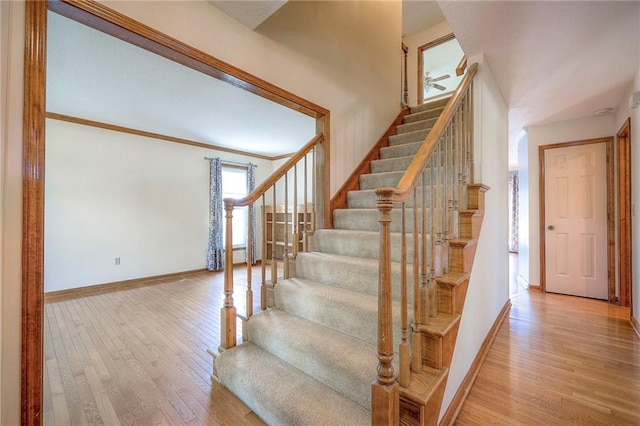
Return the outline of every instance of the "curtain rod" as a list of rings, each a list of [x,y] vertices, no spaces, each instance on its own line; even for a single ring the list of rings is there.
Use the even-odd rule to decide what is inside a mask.
[[[252,165],[257,168],[259,166],[258,165],[248,162],[247,163],[224,160],[221,160],[221,162],[225,164],[236,165],[245,166]],[[206,157],[205,155],[204,159],[207,160],[211,160],[215,158],[217,157]]]

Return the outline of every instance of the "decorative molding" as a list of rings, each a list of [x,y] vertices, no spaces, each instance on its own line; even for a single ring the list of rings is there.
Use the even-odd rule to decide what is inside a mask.
[[[508,298],[484,340],[475,358],[446,411],[438,425],[453,425],[458,414],[464,403],[486,357],[504,320],[507,318],[511,307],[511,302]]]
[[[45,108],[47,1],[26,1],[25,8],[24,94],[23,115],[23,150],[22,265],[21,374],[21,424],[26,425],[41,425],[43,409],[43,302],[44,262],[43,250],[44,240],[44,204],[45,122]]]
[[[264,80],[258,77],[180,41],[116,11],[94,0],[49,0],[49,9],[59,14],[154,53],[255,94],[289,108],[315,118],[319,118],[328,114],[328,110]]]
[[[44,302],[57,302],[100,293],[105,293],[120,290],[127,287],[147,285],[152,285],[159,284],[156,282],[147,283],[150,281],[155,281],[166,278],[170,278],[197,273],[206,272],[206,269],[203,268],[199,269],[173,273],[133,279],[95,285],[62,290],[44,293]]]
[[[45,1],[31,0],[25,2],[24,110],[23,129],[23,226],[22,249],[22,317],[21,350],[21,423],[27,425],[42,425],[43,401],[43,313],[44,206],[45,116],[47,22],[47,10],[52,11],[153,52],[191,68],[241,88],[316,119],[316,126],[323,129],[323,156],[317,160],[319,164],[326,165],[322,170],[327,192],[329,187],[330,142],[329,135],[330,111],[324,108],[205,53],[121,14],[94,0],[53,0]],[[320,189],[316,195],[322,202],[323,212],[328,211],[330,197]],[[325,223],[330,223],[329,215],[325,215]]]
[[[410,111],[408,108],[403,108],[384,134],[380,138],[374,146],[370,150],[338,190],[332,198],[330,202],[330,213],[337,209],[347,208],[347,192],[359,189],[359,175],[366,174],[370,173],[370,162],[380,158],[380,149],[389,145],[389,137],[396,134],[396,129],[398,125],[402,123],[404,116],[408,115]]]
[[[539,285],[534,285],[530,284],[529,283],[528,288],[530,291],[534,291],[541,292],[541,286]]]
[[[144,137],[187,145],[202,148],[209,149],[257,158],[272,161],[282,158],[287,158],[292,154],[287,154],[283,156],[268,156],[209,144],[202,142],[194,141],[146,131],[85,119],[51,112],[45,114],[46,118],[93,127]]]
[[[630,322],[632,327],[638,336],[639,338],[640,336],[640,324],[637,319],[633,316],[630,317]]]

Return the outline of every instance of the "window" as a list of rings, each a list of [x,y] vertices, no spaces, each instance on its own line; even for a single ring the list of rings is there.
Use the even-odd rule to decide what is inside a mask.
[[[247,195],[248,184],[247,175],[247,169],[243,167],[234,167],[223,164],[222,174],[223,198],[242,198]],[[234,248],[245,247],[247,239],[247,215],[248,207],[234,208],[232,221],[233,239],[232,243]],[[226,235],[226,219],[223,223],[223,235]]]
[[[453,34],[449,34],[438,39],[419,47],[418,50],[418,67],[419,71],[418,86],[418,97],[419,103],[429,99],[452,93],[458,86],[464,75],[456,76],[456,68],[465,55]]]

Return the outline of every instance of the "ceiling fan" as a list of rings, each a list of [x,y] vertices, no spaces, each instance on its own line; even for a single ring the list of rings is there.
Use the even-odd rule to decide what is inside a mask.
[[[450,74],[447,74],[434,78],[430,76],[430,72],[428,70],[424,75],[424,91],[427,92],[434,88],[442,91],[446,90],[446,87],[436,83],[436,82],[450,78]]]

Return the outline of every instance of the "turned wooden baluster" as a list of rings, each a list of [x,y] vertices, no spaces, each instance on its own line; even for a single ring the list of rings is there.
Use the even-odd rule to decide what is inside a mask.
[[[248,320],[253,314],[253,301],[252,278],[252,263],[253,255],[252,251],[253,237],[253,227],[251,219],[251,211],[253,204],[247,207],[248,224],[247,245],[246,249],[247,257],[247,280],[246,303],[246,316]]]
[[[225,200],[226,222],[226,237],[224,287],[224,304],[221,310],[221,348],[226,349],[236,346],[236,309],[234,305],[233,294],[233,258],[232,235],[232,229],[233,205],[232,201]]]
[[[372,385],[372,425],[394,425],[399,424],[399,383],[394,379],[393,354],[393,346],[392,289],[391,262],[390,213],[393,207],[393,189],[387,188],[380,188],[376,190],[378,195],[378,208],[380,212],[380,250],[378,300],[378,332],[377,355],[379,360],[376,379]]]
[[[421,344],[422,334],[419,330],[422,306],[420,288],[420,262],[419,258],[420,248],[420,237],[418,216],[419,210],[417,187],[416,185],[413,190],[413,266],[413,278],[414,312],[412,328],[412,364],[411,369],[414,371],[421,371],[422,367]]]
[[[263,234],[262,243],[262,252],[261,271],[262,275],[261,292],[261,309],[264,310],[267,308],[267,294],[266,271],[267,240],[267,219],[265,203],[265,194],[263,193],[261,197],[262,201],[262,211],[263,215],[262,222],[263,226],[262,227]]]
[[[410,350],[408,340],[408,317],[407,306],[408,302],[407,289],[407,256],[406,233],[406,203],[402,203],[401,210],[401,299],[401,325],[402,329],[401,342],[399,349],[399,356],[400,366],[399,381],[400,385],[405,387],[409,386],[410,380]]]

